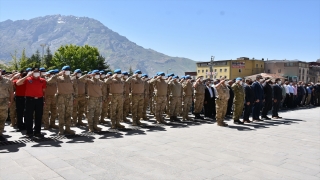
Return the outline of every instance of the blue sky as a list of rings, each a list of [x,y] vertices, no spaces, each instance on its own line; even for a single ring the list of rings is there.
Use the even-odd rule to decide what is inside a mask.
[[[197,0],[166,0],[86,0],[0,0],[0,22],[9,19],[14,20],[29,19],[40,16],[59,14],[93,18],[100,21],[109,28],[139,45],[145,48],[149,48],[171,56],[184,57],[199,61],[209,61],[211,56],[215,56],[215,60],[234,59],[242,56],[259,59],[286,59],[290,60],[297,59],[304,61],[314,61],[320,58],[320,0]]]

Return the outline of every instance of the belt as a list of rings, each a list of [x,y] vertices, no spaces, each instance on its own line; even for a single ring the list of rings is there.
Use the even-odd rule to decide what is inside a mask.
[[[131,95],[144,95],[144,93],[134,93]]]
[[[44,97],[30,97],[28,96],[25,98],[30,99],[42,99]]]

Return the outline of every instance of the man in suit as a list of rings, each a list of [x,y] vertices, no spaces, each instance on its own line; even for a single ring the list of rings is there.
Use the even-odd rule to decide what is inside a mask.
[[[261,119],[265,120],[269,120],[272,119],[267,116],[268,112],[268,111],[272,109],[272,86],[271,88],[272,82],[270,78],[266,78],[266,80],[264,84],[263,85],[264,94],[265,100],[263,108],[262,107]]]
[[[253,109],[252,113],[253,121],[263,121],[258,117],[260,116],[260,112],[262,105],[263,100],[264,102],[264,91],[262,86],[261,83],[263,83],[264,80],[261,75],[257,75],[256,78],[256,83],[255,81],[252,85],[252,88],[254,92],[254,102]]]
[[[272,118],[275,119],[282,118],[281,116],[280,118],[278,114],[280,103],[281,102],[283,97],[282,94],[282,88],[280,87],[281,83],[281,81],[278,77],[275,81],[275,84],[273,86],[273,103]]]
[[[228,101],[227,113],[226,114],[227,116],[231,116],[233,115],[232,112],[232,108],[234,96],[234,92],[233,92],[232,88],[231,88],[234,82],[233,80],[229,80],[227,84],[228,84],[227,86],[229,90],[230,96],[230,97]]]
[[[246,123],[250,123],[249,117],[252,111],[252,106],[254,102],[254,92],[251,86],[253,82],[250,78],[248,79],[246,79],[246,83],[244,87],[245,95],[244,107],[245,107],[243,118],[243,122]]]
[[[205,117],[213,119],[215,116],[215,93],[213,87],[211,87],[211,80],[209,78],[207,79],[206,80],[205,96],[204,103]]]

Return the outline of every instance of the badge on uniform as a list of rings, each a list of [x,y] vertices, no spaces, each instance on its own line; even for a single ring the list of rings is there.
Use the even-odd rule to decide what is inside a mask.
[[[34,81],[30,80],[32,79],[28,80],[30,84]]]

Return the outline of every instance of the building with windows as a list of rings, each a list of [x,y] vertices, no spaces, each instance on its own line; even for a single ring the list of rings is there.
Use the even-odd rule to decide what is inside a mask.
[[[309,77],[308,81],[316,83],[316,82],[320,82],[320,62],[310,62],[309,65]]]
[[[267,60],[269,61],[265,61],[265,72],[268,73],[279,75],[283,77],[284,77],[290,81],[296,81],[294,82],[300,81],[304,81],[305,83],[308,79],[309,69],[309,63],[301,61],[296,60],[290,61],[292,60]]]
[[[264,60],[262,59],[263,60],[250,59],[246,57],[241,57],[234,60],[222,60],[214,61],[212,67],[213,78],[216,79],[224,77],[228,79],[234,79],[238,77],[243,77],[264,72]],[[210,78],[210,73],[211,75],[210,69],[211,65],[210,61],[206,62],[198,62],[197,65],[197,75],[200,76],[202,75],[206,78]]]

